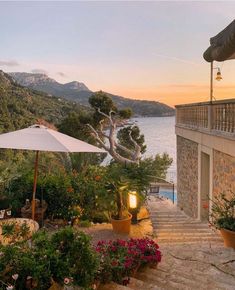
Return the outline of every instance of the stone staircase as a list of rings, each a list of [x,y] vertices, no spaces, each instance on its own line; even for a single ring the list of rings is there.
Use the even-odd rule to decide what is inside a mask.
[[[132,277],[129,284],[126,286],[119,285],[112,283],[100,286],[98,290],[159,290],[163,289],[170,290],[176,289],[181,290],[235,290],[235,251],[231,249],[227,249],[219,247],[212,248],[210,247],[204,247],[203,250],[199,247],[192,246],[182,251],[182,246],[174,247],[174,250],[169,244],[167,248],[162,246],[163,258],[157,269],[147,268],[142,270],[137,273],[136,277]],[[227,262],[231,260],[231,264]]]
[[[152,222],[153,230],[159,244],[168,243],[192,243],[205,242],[222,243],[222,239],[218,233],[214,231],[209,228],[208,223],[203,223],[199,221],[193,219],[184,214],[184,212],[179,210],[176,205],[172,204],[171,200],[161,199],[153,195],[149,197],[149,201],[150,217]]]
[[[182,247],[175,248],[174,251],[168,244],[168,248],[162,248],[163,254],[163,258],[157,269],[146,268],[137,273],[136,277],[132,277],[128,286],[119,285],[112,283],[100,286],[98,290],[159,290],[163,289],[170,290],[176,289],[183,290],[235,290],[235,251],[231,249],[227,249],[219,247],[212,248],[206,247],[202,250],[198,247],[189,247],[182,252]],[[231,260],[231,264],[227,262]],[[165,256],[164,253],[168,253]]]
[[[187,216],[168,200],[160,199],[155,196],[150,196],[149,205],[151,219],[156,240],[159,245],[163,255],[162,260],[157,269],[145,268],[138,272],[136,276],[131,278],[130,283],[126,286],[119,285],[112,283],[100,286],[98,290],[158,290],[162,289],[171,290],[175,289],[182,290],[235,290],[235,250],[228,248],[224,248],[221,237],[210,229],[207,224],[196,221]]]

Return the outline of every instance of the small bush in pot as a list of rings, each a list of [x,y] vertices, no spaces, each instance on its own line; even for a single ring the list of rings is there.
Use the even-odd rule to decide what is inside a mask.
[[[231,247],[235,248],[235,193],[231,192],[227,192],[229,193],[222,193],[219,195],[213,198],[212,203],[212,208],[210,218],[210,223],[214,226],[221,231],[221,233],[224,239],[225,246]]]

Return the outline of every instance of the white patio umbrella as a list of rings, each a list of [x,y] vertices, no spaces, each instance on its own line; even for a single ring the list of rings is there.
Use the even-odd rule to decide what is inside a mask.
[[[2,134],[0,134],[0,148],[16,149],[25,150],[32,150],[36,151],[34,174],[33,196],[32,199],[32,219],[36,218],[35,217],[35,198],[37,181],[38,163],[38,159],[39,151],[65,152],[84,152],[105,153],[106,151],[82,141],[48,128],[44,126],[36,124],[24,129]]]

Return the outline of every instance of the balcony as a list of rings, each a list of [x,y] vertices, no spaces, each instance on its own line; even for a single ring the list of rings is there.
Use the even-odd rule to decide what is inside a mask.
[[[176,105],[176,127],[188,129],[198,131],[212,135],[215,135],[223,137],[234,140],[235,138],[235,99],[228,99],[230,100],[213,101],[212,103],[208,102],[180,105]]]

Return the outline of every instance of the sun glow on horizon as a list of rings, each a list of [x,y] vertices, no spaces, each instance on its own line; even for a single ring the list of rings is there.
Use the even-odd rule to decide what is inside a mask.
[[[54,79],[62,83],[73,81],[83,82],[87,87],[93,91],[101,90],[128,98],[158,101],[173,106],[178,104],[209,101],[209,64],[204,61],[202,55],[209,45],[209,39],[220,31],[234,19],[235,3],[205,2],[134,2],[62,2],[47,2],[0,2],[0,27],[2,38],[0,69],[7,72],[44,72]],[[214,82],[214,95],[216,99],[232,99],[235,95],[235,85],[233,76],[235,72],[235,60],[217,64],[221,69],[223,80],[219,83]],[[50,15],[55,16],[52,23]],[[30,23],[29,29],[24,28]]]

